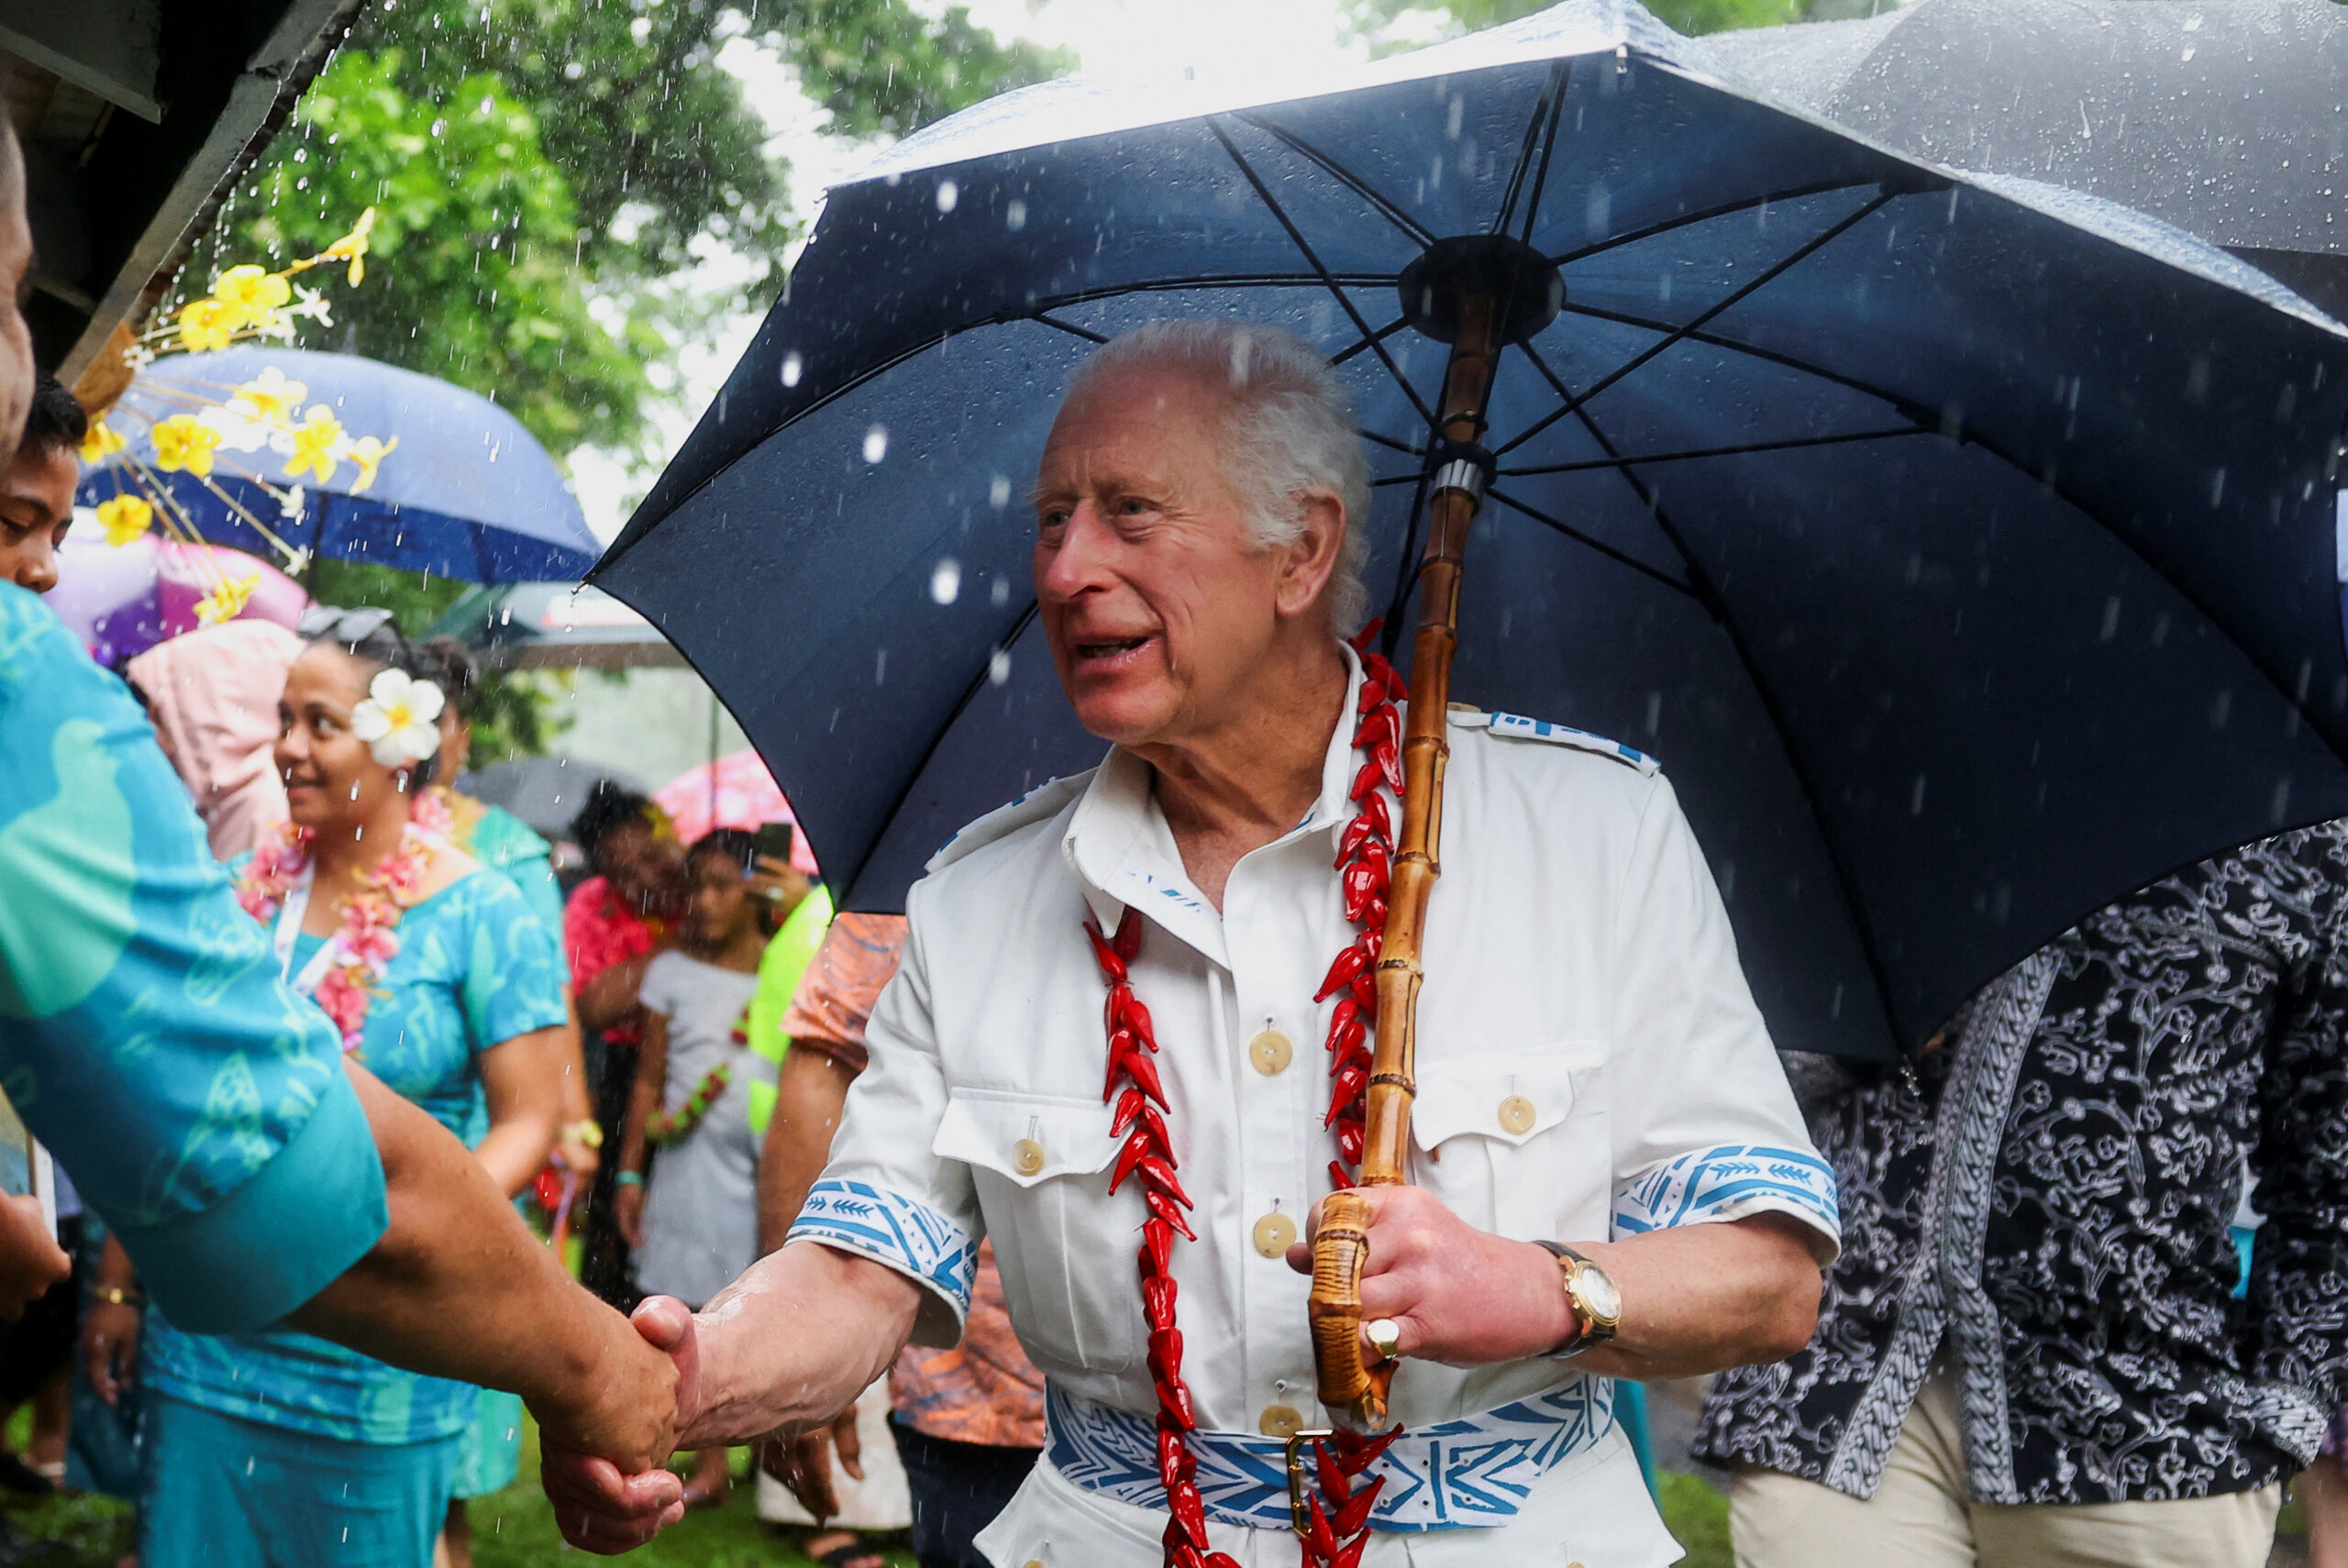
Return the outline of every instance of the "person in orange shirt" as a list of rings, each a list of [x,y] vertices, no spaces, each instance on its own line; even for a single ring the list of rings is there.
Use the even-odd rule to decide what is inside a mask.
[[[1044,1442],[1043,1375],[1027,1359],[1012,1328],[991,1245],[982,1243],[964,1337],[949,1350],[906,1346],[891,1372],[891,1430],[912,1492],[914,1551],[922,1568],[989,1568],[973,1540],[1006,1505],[1034,1464]],[[777,1110],[769,1128],[759,1175],[761,1253],[780,1248],[825,1162],[849,1086],[868,1065],[865,1022],[878,996],[896,971],[907,925],[902,916],[850,912],[836,917],[803,979],[781,1024],[792,1043],[779,1077]],[[842,1467],[861,1479],[860,1446],[852,1408],[829,1429],[769,1446],[768,1467],[818,1519],[836,1514],[831,1451],[837,1446]]]

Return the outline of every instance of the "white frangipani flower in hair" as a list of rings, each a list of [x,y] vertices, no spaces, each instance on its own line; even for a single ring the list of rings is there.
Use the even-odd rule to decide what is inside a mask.
[[[396,668],[380,671],[370,684],[369,696],[352,710],[351,733],[370,746],[371,756],[382,766],[395,767],[421,761],[436,754],[440,743],[437,721],[445,705],[445,695],[436,683],[417,679]]]

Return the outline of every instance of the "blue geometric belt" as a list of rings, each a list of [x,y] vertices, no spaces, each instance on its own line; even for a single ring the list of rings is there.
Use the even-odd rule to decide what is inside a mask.
[[[1502,1525],[1512,1519],[1544,1472],[1603,1439],[1613,1424],[1611,1379],[1582,1376],[1544,1394],[1477,1415],[1407,1430],[1368,1472],[1388,1478],[1371,1516],[1372,1529],[1386,1531],[1432,1531]],[[1155,1419],[1086,1398],[1047,1381],[1047,1457],[1060,1474],[1080,1486],[1141,1507],[1164,1510],[1167,1499],[1157,1474]],[[1288,1529],[1291,1523],[1285,1442],[1279,1438],[1200,1430],[1189,1435],[1207,1517],[1223,1523]]]

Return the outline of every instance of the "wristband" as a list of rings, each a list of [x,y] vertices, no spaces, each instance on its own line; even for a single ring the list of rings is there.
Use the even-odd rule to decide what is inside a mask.
[[[645,1177],[642,1172],[633,1170],[623,1170],[616,1173],[614,1179],[616,1186],[642,1187],[645,1183]]]

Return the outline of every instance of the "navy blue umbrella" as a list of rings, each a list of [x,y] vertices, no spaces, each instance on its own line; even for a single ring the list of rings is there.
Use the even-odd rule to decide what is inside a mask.
[[[594,561],[599,547],[560,471],[524,425],[493,402],[450,383],[355,356],[283,348],[242,347],[161,359],[140,374],[107,421],[128,444],[84,474],[77,500],[94,507],[123,492],[147,498],[176,524],[210,540],[260,554],[279,554],[275,541],[306,552],[482,583],[578,578]],[[236,403],[237,388],[266,380],[272,388],[290,381],[305,389],[292,419],[300,424],[313,406],[325,406],[351,436],[399,444],[373,470],[343,456],[327,480],[286,471],[296,454],[291,435]],[[206,476],[157,466],[152,425],[177,415],[197,418],[223,437]]]
[[[2068,192],[1926,165],[1708,75],[1700,50],[1632,6],[1582,1],[1374,69],[1350,90],[1275,105],[1194,105],[1067,83],[1012,94],[910,138],[831,197],[787,296],[593,580],[648,614],[722,693],[772,767],[849,907],[892,909],[936,846],[969,817],[1102,755],[1063,702],[1032,611],[1024,492],[1065,378],[1099,340],[1157,316],[1230,316],[1293,327],[1341,365],[1378,464],[1373,583],[1398,628],[1428,490],[1429,418],[1445,349],[1416,330],[1398,280],[1441,241],[1529,248],[1563,281],[1556,318],[1501,359],[1486,439],[1498,470],[1468,549],[1455,696],[1598,732],[1661,756],[1713,865],[1760,1002],[1781,1046],[1880,1058],[1918,1043],[1978,985],[2109,900],[2223,847],[2348,811],[2348,675],[2335,593],[2336,440],[2348,415],[2348,336],[2266,277],[2174,229]]]

